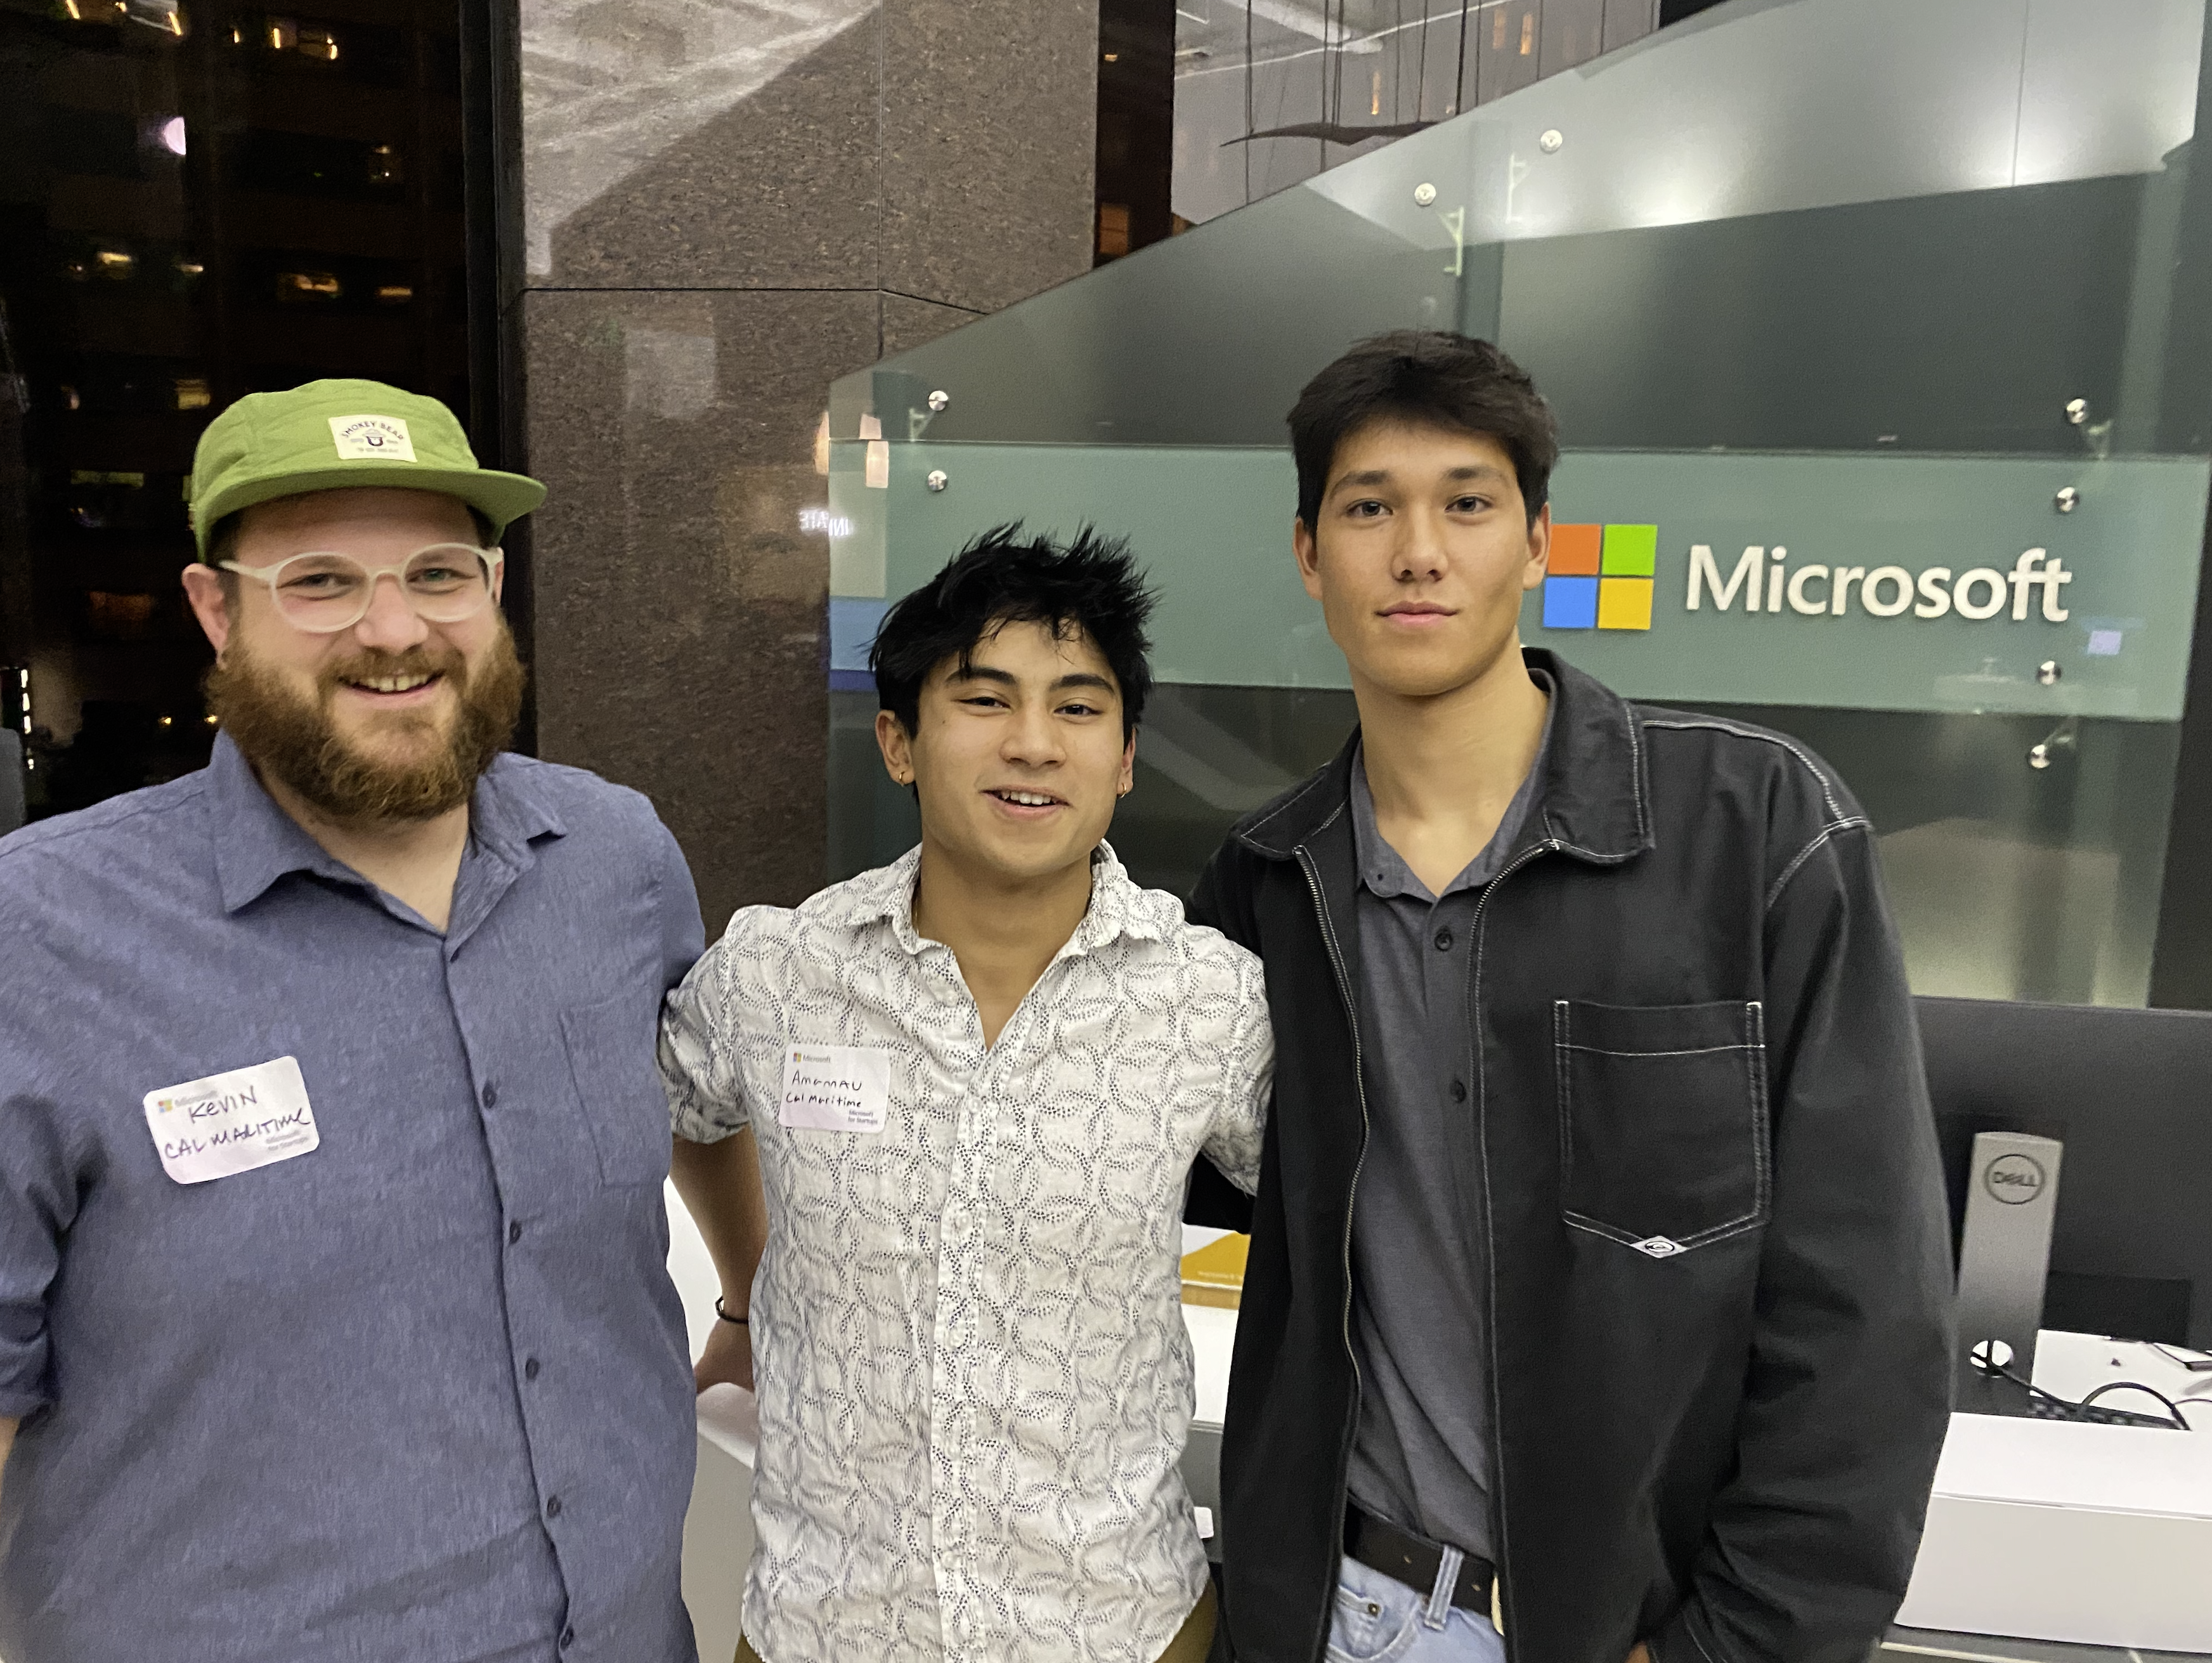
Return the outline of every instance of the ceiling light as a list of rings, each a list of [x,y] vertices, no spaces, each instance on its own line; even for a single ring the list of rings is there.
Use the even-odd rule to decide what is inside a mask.
[[[171,118],[159,128],[160,141],[173,155],[181,157],[187,154],[186,123],[182,116]]]

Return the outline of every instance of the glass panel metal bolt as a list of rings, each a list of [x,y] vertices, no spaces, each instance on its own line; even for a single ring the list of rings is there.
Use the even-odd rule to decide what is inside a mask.
[[[950,484],[948,476],[943,470],[933,470],[927,474],[925,482],[927,489],[933,493],[943,492]]]
[[[2038,667],[2037,679],[2039,684],[2046,686],[2054,685],[2060,680],[2063,673],[2060,665],[2055,661],[2045,661]]]
[[[1437,198],[1437,187],[1431,183],[1425,181],[1416,186],[1413,192],[1413,198],[1416,205],[1424,208],[1432,205]]]
[[[1538,141],[1540,148],[1545,154],[1555,154],[1564,146],[1564,133],[1555,128],[1546,130],[1540,137]]]
[[[2066,417],[2069,423],[2079,426],[2086,423],[2088,414],[2088,406],[2087,399],[2077,398],[2069,401],[2065,408]]]
[[[940,412],[948,407],[951,401],[949,393],[942,389],[932,391],[927,396],[927,406],[933,412]]]
[[[2054,507],[2059,514],[2071,514],[2079,504],[2080,496],[2076,488],[2069,485],[2057,490],[2054,497]]]
[[[2063,719],[2040,741],[2030,747],[2027,756],[2028,765],[2035,771],[2045,770],[2054,764],[2061,752],[2071,752],[2075,748],[2079,719],[2070,716]],[[2054,672],[2050,679],[2056,680],[2056,661],[2047,661],[2044,667]],[[2039,671],[2039,680],[2044,679]]]

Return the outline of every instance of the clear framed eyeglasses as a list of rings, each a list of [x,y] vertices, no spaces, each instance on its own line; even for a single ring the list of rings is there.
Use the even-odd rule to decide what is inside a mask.
[[[415,613],[428,622],[459,624],[483,611],[492,601],[503,552],[461,544],[439,544],[418,550],[399,564],[370,568],[350,555],[325,551],[305,551],[266,567],[254,568],[224,560],[222,569],[267,584],[279,613],[295,628],[312,633],[335,633],[354,626],[368,613],[377,582],[389,575]]]

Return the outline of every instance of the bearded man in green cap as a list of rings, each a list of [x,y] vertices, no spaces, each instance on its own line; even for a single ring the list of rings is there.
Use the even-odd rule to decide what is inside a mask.
[[[658,1008],[703,945],[689,870],[647,801],[586,773],[506,754],[523,678],[500,607],[501,529],[544,498],[536,481],[479,468],[453,415],[437,402],[368,381],[325,381],[240,399],[206,429],[192,476],[196,562],[183,582],[217,655],[207,687],[221,730],[207,770],[0,838],[0,1653],[15,1663],[348,1658],[449,1663],[690,1663],[696,1653],[678,1579],[696,1435],[684,1319],[665,1270],[666,1112],[653,1061]]]

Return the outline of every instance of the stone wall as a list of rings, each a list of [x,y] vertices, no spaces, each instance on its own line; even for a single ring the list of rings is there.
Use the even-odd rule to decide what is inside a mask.
[[[1097,0],[520,0],[525,277],[519,311],[527,465],[551,490],[532,527],[531,599],[538,752],[644,790],[685,848],[713,935],[739,905],[798,902],[823,880],[827,539],[800,528],[800,509],[827,501],[813,441],[831,380],[1089,269],[1092,247]]]

